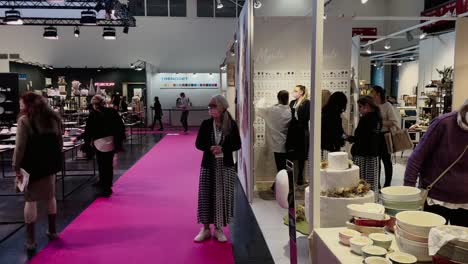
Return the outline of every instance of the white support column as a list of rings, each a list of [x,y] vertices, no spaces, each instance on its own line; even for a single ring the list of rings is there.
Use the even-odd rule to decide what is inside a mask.
[[[468,56],[468,46],[466,45],[468,38],[468,18],[459,18],[456,23],[455,46],[455,55],[454,76],[453,99],[452,106],[452,110],[458,110],[468,98],[468,91],[467,87],[468,79],[468,63],[465,58]]]
[[[310,201],[309,230],[313,231],[315,229],[320,227],[320,172],[321,154],[320,150],[321,128],[321,90],[322,84],[321,80],[323,60],[323,41],[324,37],[323,26],[324,0],[314,0],[312,3],[312,39],[311,52],[312,56],[311,61],[311,84],[310,139],[309,162]]]

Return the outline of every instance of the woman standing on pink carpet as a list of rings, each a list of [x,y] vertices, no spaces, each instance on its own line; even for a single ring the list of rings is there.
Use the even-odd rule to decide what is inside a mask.
[[[201,242],[210,238],[211,234],[210,223],[215,226],[214,237],[220,242],[226,242],[227,239],[223,232],[222,228],[228,225],[233,217],[234,203],[234,186],[237,175],[235,170],[233,158],[233,152],[241,149],[241,142],[238,127],[227,110],[229,105],[226,99],[222,95],[217,95],[212,98],[209,103],[209,113],[211,118],[202,122],[196,141],[196,148],[204,152],[201,168],[199,187],[198,210],[197,215],[198,223],[204,225],[200,232],[194,239],[195,242]]]

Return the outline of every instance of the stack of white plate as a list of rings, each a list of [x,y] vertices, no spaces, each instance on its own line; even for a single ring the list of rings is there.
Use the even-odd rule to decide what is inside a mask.
[[[420,211],[406,211],[399,213],[395,216],[396,222],[395,234],[397,243],[401,251],[415,256],[421,262],[431,261],[432,259],[429,255],[428,239],[430,231],[432,228],[445,225],[446,221],[444,217],[432,213]]]
[[[390,216],[394,216],[400,212],[411,210],[421,210],[422,206],[421,197],[421,193],[420,189],[414,187],[404,186],[393,186],[381,189],[381,198],[382,202],[386,209],[386,213],[390,215]]]

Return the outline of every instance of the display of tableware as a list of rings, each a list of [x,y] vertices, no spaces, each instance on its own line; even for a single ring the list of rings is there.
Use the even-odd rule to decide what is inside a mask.
[[[440,226],[445,225],[446,219],[439,215],[433,213],[421,211],[408,211],[399,213],[394,217],[397,219],[397,223],[398,227],[412,234],[422,237],[428,237],[431,228]]]
[[[388,259],[381,257],[368,257],[364,259],[364,264],[393,264]]]
[[[358,236],[350,239],[350,241],[351,251],[359,255],[362,255],[362,249],[363,247],[372,245],[372,240],[366,237],[362,236]]]
[[[357,225],[362,226],[383,227],[385,227],[390,220],[390,216],[386,215],[385,215],[383,220],[376,220],[360,218],[355,217],[354,219],[354,223]]]
[[[366,246],[361,249],[364,258],[371,257],[384,257],[387,255],[388,251],[385,249],[381,247],[373,245],[369,246]]]
[[[347,206],[349,215],[355,217],[368,219],[377,220],[384,220],[385,218],[385,207],[379,204],[373,203],[367,203],[363,204],[351,204]]]
[[[390,208],[396,209],[399,210],[419,210],[421,207],[421,202],[420,200],[414,201],[408,201],[410,202],[404,201],[395,201],[382,198],[382,203],[384,207],[388,210]],[[389,212],[387,211],[386,211],[387,213]]]
[[[5,128],[0,131],[0,135],[8,135],[10,133],[9,129]]]
[[[74,146],[74,142],[68,141],[70,142],[63,142],[63,146],[65,147],[69,147]]]
[[[0,103],[2,103],[6,101],[6,97],[5,94],[1,93],[0,94]]]
[[[389,215],[394,217],[395,216],[399,213],[401,212],[410,211],[406,209],[402,209],[392,208],[386,207],[386,213]],[[421,205],[420,207],[414,210],[411,211],[415,211],[418,210],[418,211],[422,210],[422,209]]]
[[[355,230],[365,235],[368,235],[372,233],[385,233],[385,228],[383,227],[372,227],[355,225],[355,224],[349,221],[346,222],[346,227],[350,229]]]
[[[463,264],[460,262],[456,262],[447,258],[437,255],[433,256],[432,257],[432,263],[435,264]]]
[[[440,249],[437,253],[437,255],[444,257],[452,261],[462,263],[468,263],[468,248],[464,248],[456,245],[451,242],[449,242]]]
[[[393,241],[393,237],[389,235],[380,233],[373,233],[368,235],[368,237],[373,241],[373,245],[381,247],[387,250],[391,247]]]
[[[390,201],[399,202],[397,201],[403,202],[407,202],[420,201],[421,199],[421,190],[417,188],[408,186],[393,186],[389,187],[386,187],[382,189],[381,190],[381,194],[383,199]]]
[[[357,231],[350,229],[346,229],[339,232],[339,238],[341,243],[347,246],[351,245],[350,244],[350,240],[352,237],[361,236],[361,233]]]
[[[432,260],[431,256],[429,256],[429,251],[428,244],[426,243],[422,243],[409,240],[400,236],[398,232],[398,230],[397,229],[395,233],[396,241],[398,246],[401,251],[412,255],[416,257],[419,262],[428,262]]]
[[[395,229],[399,234],[401,236],[409,240],[421,243],[428,243],[428,237],[423,237],[416,235],[413,234],[401,228],[397,225],[396,224]]]
[[[414,256],[410,254],[401,252],[394,252],[387,255],[387,259],[391,261],[394,264],[413,264],[417,263],[418,259]]]

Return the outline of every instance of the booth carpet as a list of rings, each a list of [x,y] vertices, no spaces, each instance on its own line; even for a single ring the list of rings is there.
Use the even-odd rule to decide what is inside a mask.
[[[196,214],[199,172],[202,153],[194,148],[195,135],[192,131],[189,135],[168,135],[116,182],[114,186],[114,195],[108,199],[98,199],[62,232],[58,241],[52,242],[31,260],[31,264],[53,264],[58,263],[77,264],[87,263],[91,264],[108,263],[114,264],[123,263],[158,263],[225,264],[234,263],[231,243],[223,244],[213,240],[198,244],[192,241],[201,228],[196,222]],[[226,229],[226,236],[230,232]]]

